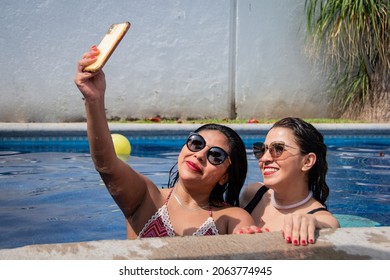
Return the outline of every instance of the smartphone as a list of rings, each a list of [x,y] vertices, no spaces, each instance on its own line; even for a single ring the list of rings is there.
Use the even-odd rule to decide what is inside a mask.
[[[84,71],[91,72],[95,72],[99,71],[103,67],[110,57],[130,27],[130,22],[120,23],[112,24],[105,35],[100,43],[99,42],[98,49],[100,50],[100,54],[98,56],[96,61],[90,65],[84,68]]]

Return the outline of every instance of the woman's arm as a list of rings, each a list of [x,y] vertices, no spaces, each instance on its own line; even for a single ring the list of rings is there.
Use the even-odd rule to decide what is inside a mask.
[[[106,87],[105,74],[101,71],[95,73],[83,72],[84,67],[96,61],[99,51],[94,45],[79,61],[77,71],[75,77],[75,83],[83,95],[85,104],[87,123],[87,131],[91,155],[96,169],[99,173],[105,184],[109,192],[120,208],[126,217],[131,216],[140,204],[146,195],[147,186],[146,179],[131,168],[128,164],[117,157],[114,147],[105,112],[105,104],[104,99]]]
[[[315,214],[313,215],[316,217],[317,223],[317,229],[328,228],[340,228],[340,226],[339,222],[330,212],[322,211]]]

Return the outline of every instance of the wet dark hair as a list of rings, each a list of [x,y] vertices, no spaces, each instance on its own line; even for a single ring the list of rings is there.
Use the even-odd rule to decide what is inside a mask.
[[[327,147],[324,142],[324,137],[313,125],[299,118],[287,117],[276,122],[271,128],[281,127],[291,129],[293,132],[297,143],[300,148],[301,153],[304,155],[312,152],[316,154],[317,158],[316,162],[313,167],[309,171],[309,188],[313,193],[314,198],[324,205],[324,207],[329,194],[329,188],[326,182],[326,176],[328,169],[328,164],[326,159]]]
[[[194,131],[198,133],[205,130],[215,130],[220,132],[226,136],[229,146],[229,155],[231,163],[228,169],[229,179],[224,185],[217,184],[213,189],[210,195],[209,202],[218,207],[218,202],[225,202],[233,206],[239,206],[239,198],[240,192],[245,182],[246,178],[248,165],[246,151],[244,143],[240,136],[232,129],[226,126],[218,124],[205,124]],[[173,171],[176,165],[171,170],[169,175],[168,188],[174,187],[179,177],[178,171]]]

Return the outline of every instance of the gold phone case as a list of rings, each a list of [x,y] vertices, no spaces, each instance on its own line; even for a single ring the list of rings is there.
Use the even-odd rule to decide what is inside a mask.
[[[97,72],[103,67],[118,45],[130,27],[130,22],[125,22],[123,23],[112,24],[102,40],[98,46],[100,53],[98,56],[96,61],[92,64],[84,68],[84,71],[93,72]]]

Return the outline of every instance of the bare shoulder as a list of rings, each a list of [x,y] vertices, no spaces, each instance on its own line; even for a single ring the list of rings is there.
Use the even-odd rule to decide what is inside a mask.
[[[264,184],[260,182],[255,182],[249,184],[243,188],[240,197],[240,205],[241,207],[245,207],[252,199],[255,195],[256,193]]]
[[[225,206],[221,208],[213,208],[213,210],[214,218],[217,220],[226,222],[228,224],[238,224],[243,223],[247,225],[251,225],[254,224],[253,218],[252,217],[247,211],[240,207],[232,206]]]
[[[339,222],[335,216],[331,213],[331,212],[323,210],[325,211],[318,211],[313,214],[316,218],[318,222],[317,227],[320,228],[339,228],[340,226]],[[310,210],[319,209],[324,207],[320,202],[316,201],[312,206]]]
[[[331,213],[327,211],[320,211],[314,214],[317,220],[318,224],[318,228],[340,228],[340,224],[337,218]]]
[[[240,207],[234,206],[227,206],[223,208],[220,213],[224,215],[228,215],[233,217],[234,215],[235,217],[242,216],[246,216],[248,214],[250,215],[247,211]]]
[[[313,215],[318,216],[324,215],[325,216],[333,216],[331,212],[327,211],[325,206],[318,201],[316,200],[308,207],[309,208],[304,210],[307,212],[315,210],[320,210],[313,213]]]
[[[231,234],[237,232],[245,227],[249,227],[256,224],[250,214],[242,208],[233,206],[228,207],[230,206],[214,211],[214,218],[218,229],[221,234]]]

